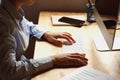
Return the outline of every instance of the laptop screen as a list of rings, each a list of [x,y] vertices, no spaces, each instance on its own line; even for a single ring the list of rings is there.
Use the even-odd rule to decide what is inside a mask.
[[[97,49],[101,51],[103,51],[114,50],[113,47],[115,39],[116,31],[116,21],[118,16],[110,17],[108,15],[106,16],[105,14],[105,16],[99,11],[97,10],[99,10],[98,3],[101,4],[98,2],[103,0],[96,0],[94,10],[93,8],[94,12],[93,14],[99,27],[100,31],[102,35],[100,38],[98,35],[98,37],[94,39],[95,44]],[[119,9],[117,9],[116,11],[117,13]],[[104,0],[103,1],[102,3],[104,3]],[[102,5],[101,5],[102,7],[104,6]],[[118,48],[119,50],[120,48],[120,47]],[[115,48],[116,51],[117,48]],[[111,11],[112,13],[112,10]]]

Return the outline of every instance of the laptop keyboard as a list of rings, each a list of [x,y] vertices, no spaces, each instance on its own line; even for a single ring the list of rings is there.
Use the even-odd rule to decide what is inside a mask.
[[[62,53],[75,53],[76,52],[81,53],[85,53],[85,51],[83,45],[82,35],[80,33],[78,34],[76,33],[72,35],[76,42],[77,43],[75,43],[71,45],[63,45],[62,48]]]

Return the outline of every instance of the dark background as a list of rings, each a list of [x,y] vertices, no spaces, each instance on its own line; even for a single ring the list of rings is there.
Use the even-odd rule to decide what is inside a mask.
[[[36,3],[31,6],[24,6],[23,9],[25,10],[26,18],[29,20],[35,22],[33,23],[37,23],[38,21],[39,12],[42,11],[77,11],[81,12],[79,11],[85,12],[86,10],[86,6],[87,0],[38,0]],[[117,13],[117,11],[119,0],[96,0],[97,2],[96,7],[98,8],[99,12],[105,14],[116,15]]]

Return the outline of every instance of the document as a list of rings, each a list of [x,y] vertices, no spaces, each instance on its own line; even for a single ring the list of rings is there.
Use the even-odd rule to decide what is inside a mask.
[[[82,67],[69,74],[62,78],[60,79],[63,80],[120,80],[120,79],[116,78],[113,77],[100,71],[94,69],[89,67]]]

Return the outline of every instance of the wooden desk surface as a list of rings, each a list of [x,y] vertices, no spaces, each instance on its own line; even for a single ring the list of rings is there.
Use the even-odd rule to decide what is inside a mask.
[[[99,34],[100,34],[99,28],[98,27],[96,23],[89,24],[88,26],[84,26],[80,28],[69,26],[52,26],[51,19],[51,15],[82,15],[86,16],[86,14],[85,13],[71,12],[41,12],[40,15],[38,24],[44,28],[49,30],[51,31],[58,32],[62,32],[66,31],[72,33],[81,32],[79,33],[83,34],[83,41],[86,52],[86,55],[89,60],[87,66],[89,66],[96,69],[104,72],[112,76],[120,78],[120,51],[102,52],[97,51],[94,44],[93,39],[94,35]],[[42,41],[36,41],[35,49],[34,58],[38,58],[46,56],[48,56],[56,54],[61,54],[61,47],[57,47],[46,42]],[[53,69],[49,71],[43,73],[32,78],[32,80],[60,80],[60,78],[75,70],[77,68],[71,68],[63,69],[59,68],[61,69]]]

